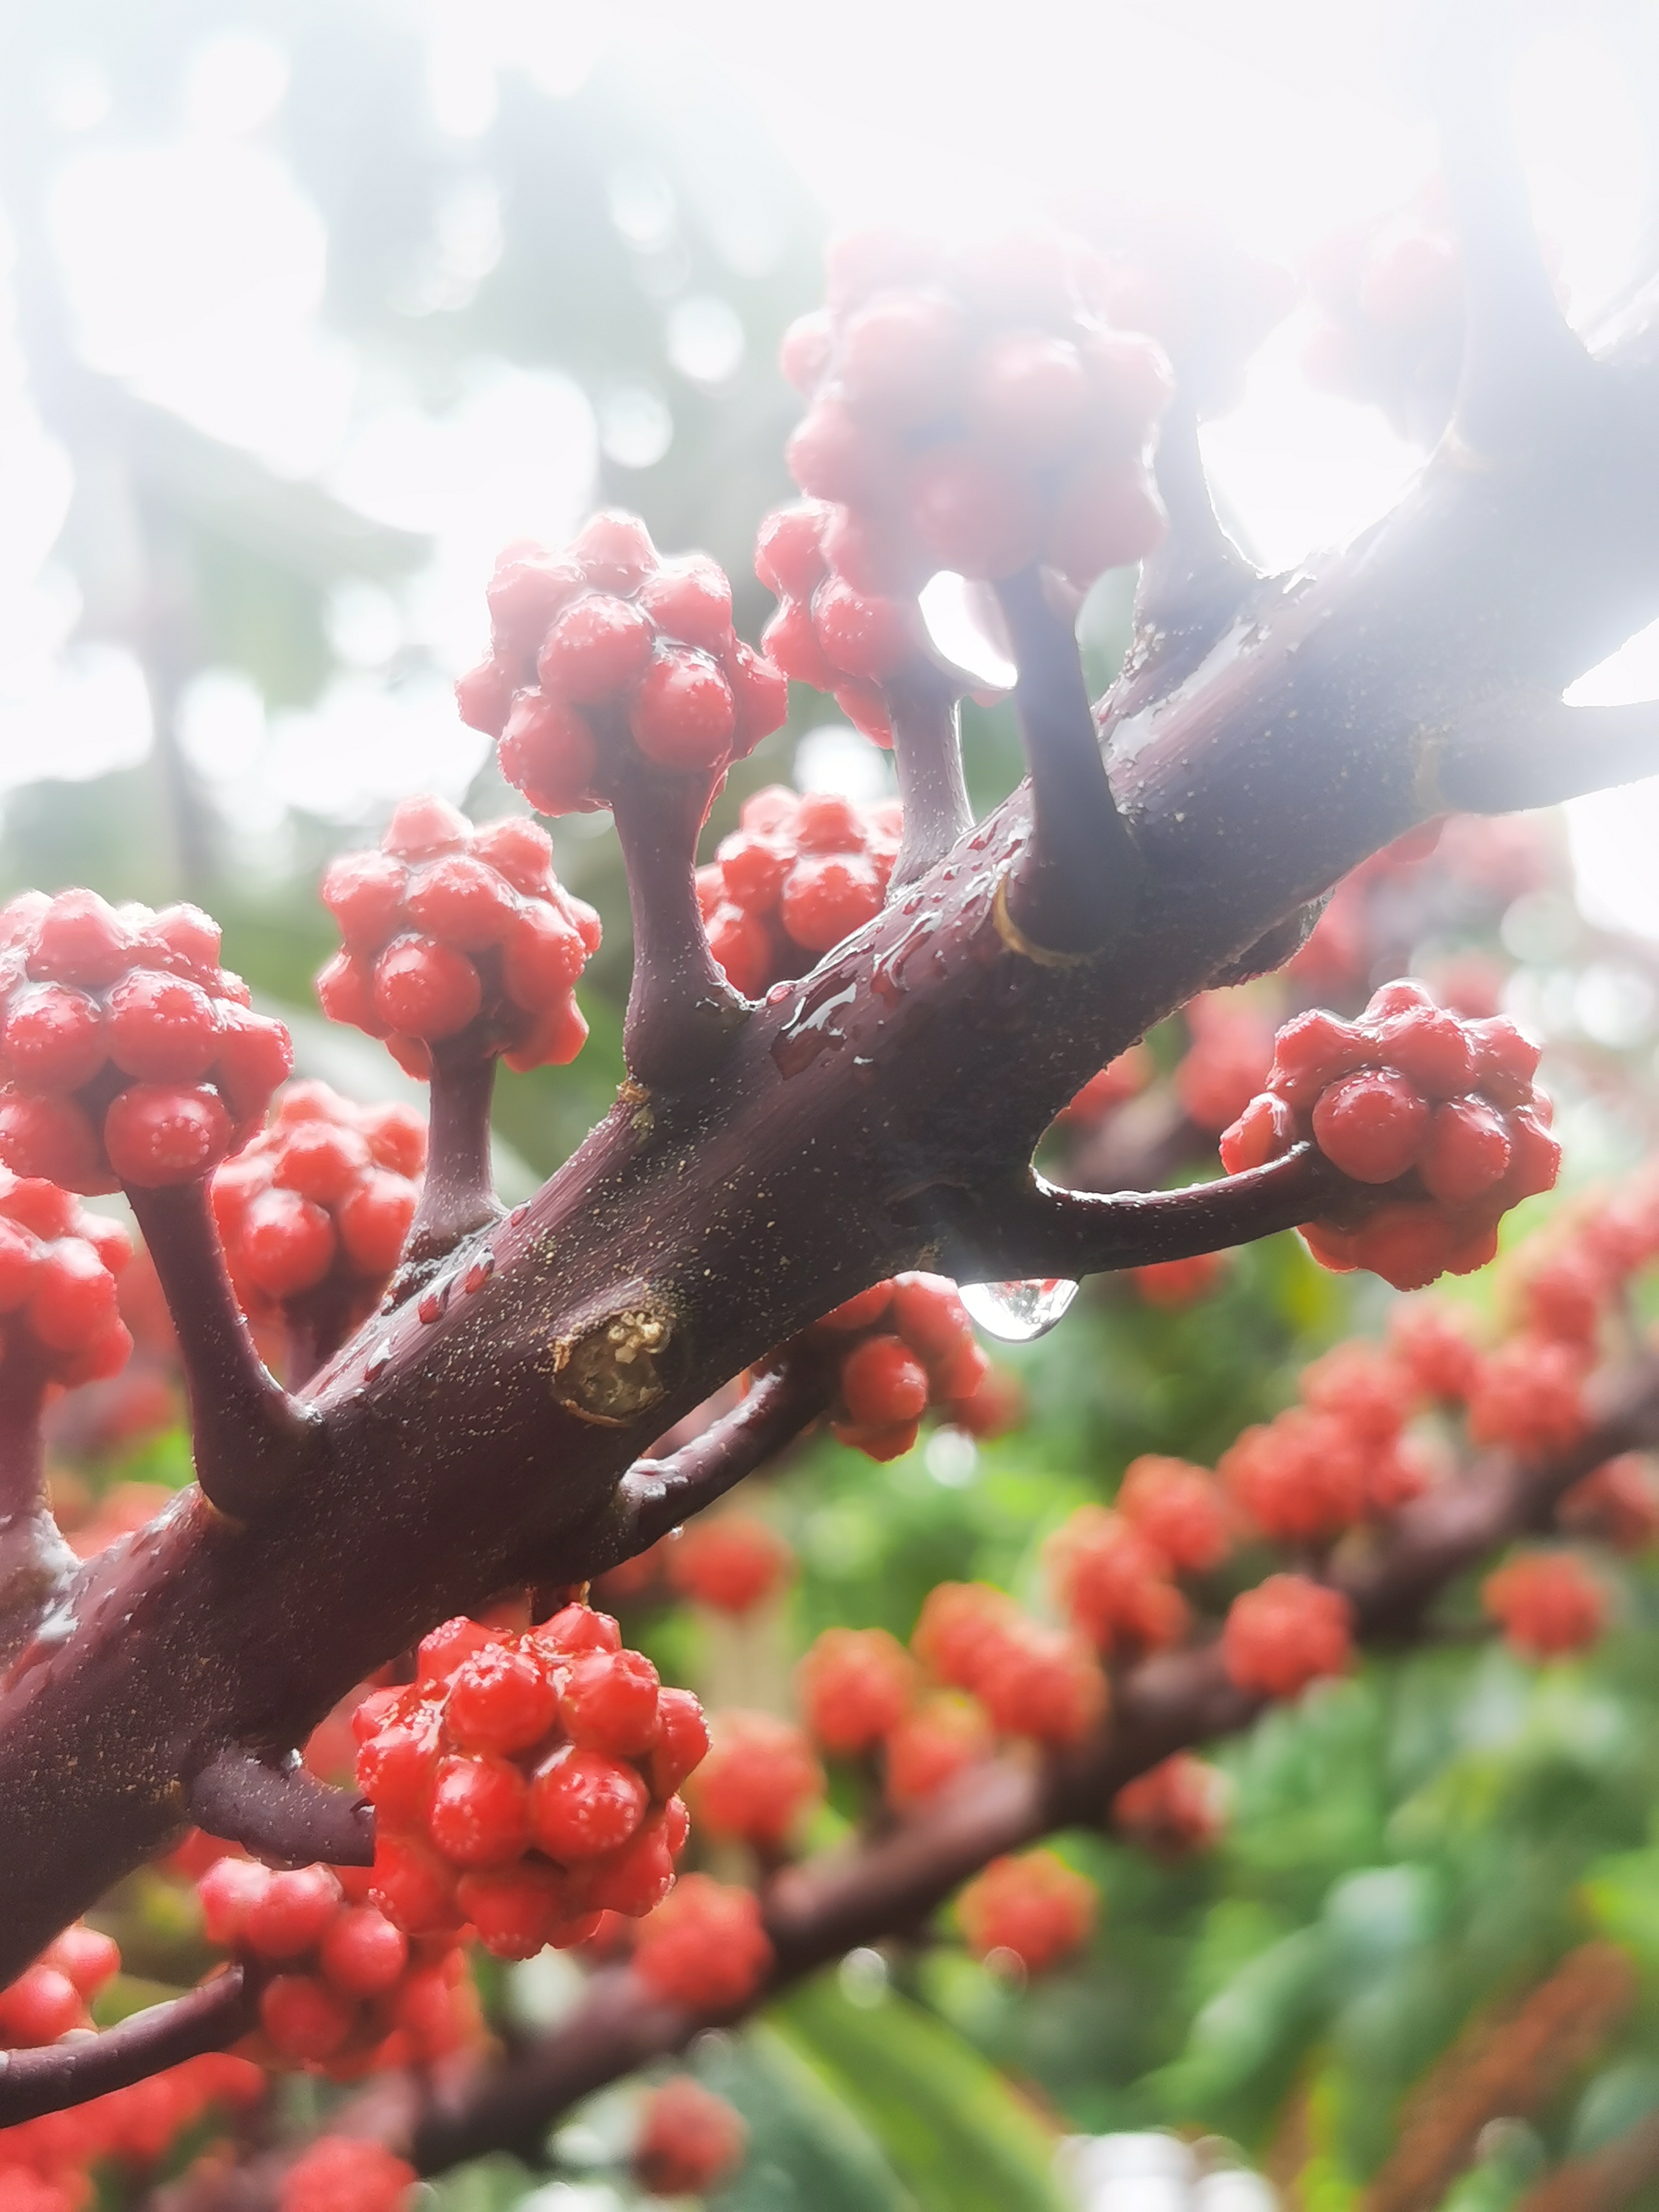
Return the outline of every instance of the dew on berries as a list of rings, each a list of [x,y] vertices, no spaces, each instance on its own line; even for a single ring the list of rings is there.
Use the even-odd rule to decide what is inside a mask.
[[[1080,1285],[1068,1279],[1036,1279],[961,1285],[959,1293],[964,1306],[976,1324],[999,1340],[1013,1343],[1031,1341],[1048,1333],[1061,1320],[1078,1294]]]

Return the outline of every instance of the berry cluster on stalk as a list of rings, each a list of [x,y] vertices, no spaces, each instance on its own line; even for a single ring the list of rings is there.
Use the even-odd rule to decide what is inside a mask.
[[[264,1976],[259,2002],[260,2031],[248,2051],[267,2066],[316,2068],[341,2081],[395,2066],[429,2063],[478,2039],[482,2024],[464,1954],[452,1932],[410,1937],[370,1900],[371,1873],[319,1864],[279,1872],[239,1856],[226,1856],[210,1866],[197,1884],[204,1933],[211,1942],[247,1958]]]
[[[899,848],[902,813],[896,799],[862,804],[832,793],[798,794],[775,785],[752,795],[741,808],[738,828],[719,846],[714,861],[697,872],[698,895],[711,950],[735,988],[756,999],[775,982],[802,974],[817,957],[880,912]]]
[[[597,514],[562,555],[527,543],[504,550],[488,592],[492,631],[491,657],[457,684],[462,720],[498,739],[502,774],[543,813],[557,815],[613,805],[619,780],[638,766],[696,778],[708,788],[786,718],[787,683],[777,669],[734,635],[729,581],[707,556],[664,562],[639,519],[622,513]]]
[[[527,1958],[550,1943],[566,1948],[591,1938],[606,1911],[639,1918],[667,1896],[690,1824],[678,1790],[708,1747],[701,1707],[689,1692],[664,1687],[644,1655],[623,1649],[614,1620],[576,1604],[521,1635],[457,1617],[422,1641],[413,1685],[371,1692],[356,1713],[358,1784],[377,1808],[377,1849],[372,1897],[391,1921],[411,1935],[446,1932],[470,1922],[486,1948],[502,1958]]]
[[[416,1210],[426,1156],[426,1128],[420,1117],[398,1104],[359,1107],[320,1082],[303,1081],[285,1087],[267,1127],[214,1175],[212,1201],[231,1279],[242,1308],[254,1322],[297,1318],[311,1308],[329,1308],[342,1334],[368,1316],[394,1267]]]
[[[131,1243],[122,1226],[80,1207],[72,1194],[46,1180],[15,1176],[0,1168],[0,1368],[64,1388],[110,1377],[124,1367],[133,1341],[118,1309],[117,1277],[132,1258]]]
[[[257,1131],[276,1086],[292,1072],[292,1046],[282,1024],[252,1012],[246,985],[220,965],[220,928],[195,906],[114,908],[92,891],[75,890],[54,896],[24,892],[0,913],[0,1163],[23,1177],[43,1178],[82,1194],[109,1193],[124,1182],[146,1189],[198,1181]]]
[[[915,1445],[922,1413],[933,1408],[970,1431],[995,1419],[994,1407],[979,1402],[992,1372],[953,1282],[942,1276],[912,1270],[877,1284],[831,1310],[808,1335],[829,1345],[836,1355],[838,1389],[830,1424],[837,1439],[880,1462],[897,1457]]]
[[[1221,1157],[1230,1173],[1260,1167],[1309,1137],[1342,1174],[1360,1184],[1402,1188],[1352,1225],[1340,1216],[1304,1224],[1302,1233],[1321,1264],[1340,1271],[1367,1267],[1401,1290],[1419,1288],[1443,1273],[1469,1273],[1494,1257],[1501,1215],[1525,1198],[1553,1187],[1560,1147],[1547,1128],[1548,1104],[1534,1084],[1540,1049],[1504,1017],[1469,1022],[1439,1006],[1424,986],[1402,980],[1381,987],[1354,1024],[1317,1012],[1299,1016],[1280,1030],[1266,1087],[1221,1137]]]
[[[500,1054],[514,1070],[568,1063],[586,1039],[587,1027],[571,993],[601,938],[594,910],[562,889],[553,873],[550,842],[537,823],[514,817],[477,828],[444,800],[424,795],[400,802],[376,850],[339,856],[325,873],[322,893],[345,943],[318,976],[318,995],[328,1016],[382,1040],[405,1071],[422,1079],[431,1073],[431,1047],[466,1033],[483,1054]]]

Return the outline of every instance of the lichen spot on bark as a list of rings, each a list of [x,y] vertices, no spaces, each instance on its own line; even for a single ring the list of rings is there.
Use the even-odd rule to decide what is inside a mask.
[[[578,1335],[558,1340],[554,1347],[553,1390],[556,1396],[580,1419],[602,1425],[625,1426],[663,1398],[668,1387],[663,1361],[674,1336],[673,1316],[662,1310],[638,1304],[609,1315]]]

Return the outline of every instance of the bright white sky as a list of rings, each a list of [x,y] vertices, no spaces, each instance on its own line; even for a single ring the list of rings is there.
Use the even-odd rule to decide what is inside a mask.
[[[74,55],[44,91],[65,135],[52,218],[87,354],[100,366],[287,473],[315,477],[365,511],[434,534],[433,568],[398,600],[360,586],[335,607],[334,636],[349,670],[315,714],[272,720],[240,678],[210,677],[190,703],[185,738],[254,853],[280,866],[283,814],[295,802],[343,820],[373,811],[414,775],[459,792],[480,757],[437,682],[389,690],[380,672],[401,643],[420,641],[441,669],[464,666],[480,645],[482,578],[500,541],[568,529],[586,500],[600,441],[616,459],[653,458],[671,434],[676,377],[717,382],[740,358],[741,332],[718,297],[681,305],[666,325],[660,387],[611,395],[599,416],[568,382],[478,362],[465,403],[441,419],[422,414],[318,326],[326,234],[261,133],[284,96],[281,52],[251,35],[220,38],[198,57],[177,137],[135,147]],[[712,70],[775,122],[777,141],[838,228],[874,220],[961,230],[1008,223],[1084,191],[1220,210],[1243,245],[1292,262],[1332,228],[1408,198],[1432,166],[1431,138],[1403,88],[1407,9],[1367,0],[841,0],[833,12],[777,0],[694,0],[670,10],[588,0],[427,0],[434,117],[462,149],[489,125],[500,71],[523,70],[551,100],[571,95],[600,62],[625,69],[642,106],[677,128],[689,86]],[[0,791],[43,774],[87,775],[141,755],[149,734],[133,665],[113,647],[64,649],[76,603],[50,553],[70,489],[67,463],[37,426],[0,319]],[[1515,107],[1540,221],[1558,246],[1575,316],[1587,321],[1626,269],[1650,192],[1644,153],[1620,67],[1591,35],[1591,9],[1561,0],[1529,9],[1540,28],[1517,74]],[[1311,393],[1297,374],[1297,329],[1288,325],[1260,356],[1242,407],[1206,434],[1219,493],[1261,556],[1278,566],[1352,536],[1397,496],[1416,461],[1374,413]],[[1658,782],[1574,809],[1575,848],[1592,903],[1659,934]],[[498,210],[476,185],[453,196],[416,307],[462,301],[498,251]],[[1587,699],[1659,694],[1659,625],[1583,688]],[[649,222],[637,180],[616,180],[617,221]],[[753,210],[733,264],[767,252],[763,210]]]

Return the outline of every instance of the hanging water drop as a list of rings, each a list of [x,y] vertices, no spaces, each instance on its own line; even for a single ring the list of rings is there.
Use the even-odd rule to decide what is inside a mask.
[[[1027,1342],[1044,1335],[1062,1318],[1079,1292],[1079,1283],[1066,1279],[1036,1279],[961,1285],[960,1296],[971,1318],[989,1334],[1005,1342]]]

